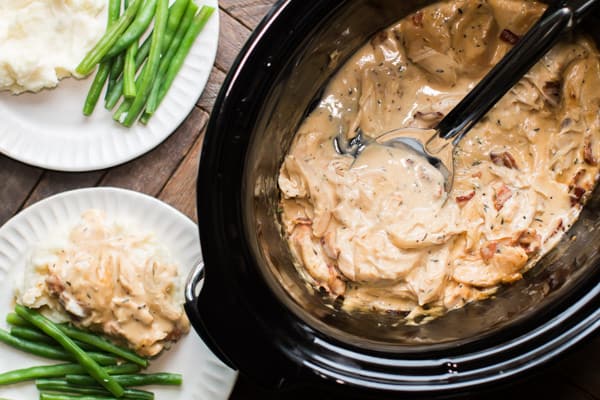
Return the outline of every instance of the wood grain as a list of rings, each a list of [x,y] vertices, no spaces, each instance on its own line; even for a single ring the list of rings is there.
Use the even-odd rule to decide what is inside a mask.
[[[133,161],[109,171],[99,184],[103,186],[112,186],[125,188],[156,196],[165,185],[177,167],[187,154],[190,148],[205,126],[207,121],[207,114],[196,106],[177,131],[158,147],[149,153]]]
[[[220,12],[220,32],[219,45],[215,63],[217,67],[223,71],[228,71],[243,45],[250,34],[250,30],[229,14],[225,12]]]
[[[222,71],[215,67],[213,67],[206,86],[204,92],[196,104],[205,111],[210,113],[212,111],[214,103],[217,97],[222,84],[225,78],[226,74]]]
[[[159,195],[158,198],[178,209],[190,218],[196,222],[198,220],[196,208],[196,181],[201,149],[204,137],[203,133],[195,142],[190,152],[187,156]]]
[[[103,171],[96,171],[84,173],[68,173],[52,171],[45,171],[41,178],[25,202],[24,207],[26,207],[49,196],[66,191],[82,188],[96,186],[102,177],[107,172]]]
[[[0,156],[0,224],[4,224],[9,219],[18,211],[26,200],[30,192],[42,174],[42,170],[14,161],[4,156]]]
[[[221,0],[220,3],[222,8],[241,22],[247,27],[251,29],[255,28],[265,15],[272,7],[274,2],[271,0]]]

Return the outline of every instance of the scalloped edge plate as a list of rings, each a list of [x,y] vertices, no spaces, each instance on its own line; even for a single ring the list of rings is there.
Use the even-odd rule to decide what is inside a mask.
[[[170,136],[190,113],[204,89],[215,61],[219,36],[219,19],[218,0],[201,0],[196,3],[215,7],[215,11],[195,42],[169,92],[148,124],[144,125],[138,122],[128,129],[112,120],[112,113],[104,108],[104,89],[92,117],[85,117],[82,113],[82,108],[94,75],[81,80],[70,78],[62,80],[56,88],[43,90],[37,94],[29,93],[14,95],[6,91],[0,92],[0,114],[2,118],[0,125],[0,152],[14,159],[38,167],[62,171],[89,171],[107,168],[124,163],[144,154],[157,146]]]
[[[170,206],[152,197],[137,192],[114,188],[90,188],[65,192],[43,200],[22,211],[0,228],[0,327],[6,328],[5,315],[12,311],[15,282],[30,257],[32,249],[43,244],[50,235],[64,232],[78,222],[83,211],[92,208],[104,210],[108,218],[125,224],[130,223],[140,230],[154,232],[158,240],[164,243],[174,259],[182,267],[181,276],[185,278],[190,269],[202,258],[197,227],[191,220]],[[170,387],[148,386],[148,390],[155,392],[157,399],[182,400],[228,399],[238,374],[220,362],[206,346],[192,328],[188,334],[152,363],[148,371],[152,372],[165,371],[182,373],[185,381],[181,387]],[[61,363],[59,361],[51,361],[19,351],[0,343],[0,372],[37,365]],[[33,382],[25,382],[0,387],[0,397],[10,399],[37,399],[38,393]]]

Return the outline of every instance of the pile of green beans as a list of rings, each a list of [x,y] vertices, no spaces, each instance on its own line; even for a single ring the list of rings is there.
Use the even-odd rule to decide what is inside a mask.
[[[98,335],[79,329],[67,324],[55,324],[36,311],[17,304],[14,312],[7,315],[6,320],[11,326],[9,331],[0,328],[0,341],[16,349],[50,359],[69,361],[67,363],[29,367],[0,373],[0,386],[31,380],[35,380],[37,387],[40,391],[40,399],[55,400],[85,399],[94,400],[111,399],[140,400],[153,400],[155,395],[151,392],[130,388],[134,386],[157,385],[182,385],[182,378],[180,374],[166,373],[140,374],[140,369],[148,367],[148,360],[127,349],[121,347]]]
[[[146,125],[163,100],[180,70],[196,39],[214,12],[214,8],[207,6],[198,7],[193,0],[177,0],[169,7],[169,0],[123,0],[123,14],[121,15],[121,0],[109,0],[107,30],[100,40],[88,53],[75,70],[81,75],[89,75],[97,64],[97,72],[88,93],[83,109],[84,115],[91,115],[106,84],[105,109],[112,110],[121,102],[114,113],[113,119],[125,126],[130,127],[138,120]],[[153,28],[145,40],[141,40],[153,22]]]

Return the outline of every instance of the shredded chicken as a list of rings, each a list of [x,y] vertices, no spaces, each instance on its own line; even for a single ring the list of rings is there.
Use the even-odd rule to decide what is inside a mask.
[[[170,342],[175,341],[189,331],[189,323],[178,295],[178,267],[168,260],[164,251],[151,235],[132,232],[118,225],[109,223],[104,213],[97,210],[89,210],[82,215],[82,221],[70,231],[68,239],[63,245],[47,250],[40,249],[32,264],[32,275],[25,279],[24,287],[17,300],[22,304],[35,308],[43,307],[64,316],[75,325],[101,332],[125,342],[140,355],[155,356]]]
[[[336,154],[332,141],[339,134],[350,139],[359,126],[369,138],[400,127],[430,128],[446,115],[525,33],[546,8],[542,3],[518,0],[461,0],[436,3],[413,14],[378,34],[346,63],[331,81],[319,106],[306,118],[282,164],[279,177],[283,225],[293,254],[313,285],[336,296],[343,295],[343,307],[396,312],[409,318],[456,308],[488,297],[502,284],[514,282],[553,247],[577,217],[585,200],[597,181],[600,149],[600,55],[591,40],[578,34],[557,44],[472,130],[455,150],[455,179],[452,193],[444,194],[439,175],[424,162],[399,149],[370,144],[357,158]]]

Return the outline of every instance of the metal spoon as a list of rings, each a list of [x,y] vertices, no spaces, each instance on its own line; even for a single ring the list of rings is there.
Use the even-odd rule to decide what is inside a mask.
[[[351,155],[356,158],[372,141],[389,146],[406,146],[427,159],[431,165],[439,169],[445,180],[445,191],[450,192],[452,187],[454,174],[453,157],[453,149],[465,135],[530,69],[535,63],[543,57],[564,34],[580,23],[585,16],[598,4],[600,0],[562,0],[550,5],[542,16],[489,73],[431,130],[432,134],[424,144],[421,139],[427,130],[415,128],[396,129],[382,134],[374,139],[368,139],[359,127],[355,137],[347,141],[339,136],[334,139],[334,147],[338,153]]]

